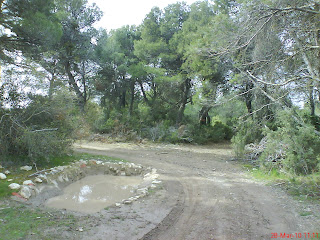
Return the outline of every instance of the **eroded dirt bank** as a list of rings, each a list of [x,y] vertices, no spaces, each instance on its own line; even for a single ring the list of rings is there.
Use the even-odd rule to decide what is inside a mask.
[[[118,211],[120,221],[110,221],[115,212],[101,212],[96,224],[89,230],[76,235],[77,239],[170,239],[174,240],[193,239],[215,239],[219,240],[248,239],[271,239],[273,233],[283,233],[287,234],[300,233],[310,233],[317,230],[320,225],[318,205],[308,206],[304,203],[299,203],[293,200],[280,190],[256,181],[247,176],[244,170],[234,162],[230,160],[232,152],[229,145],[219,145],[208,147],[192,146],[154,145],[116,144],[88,143],[83,142],[74,146],[76,151],[119,157],[135,163],[157,168],[164,187],[145,199],[112,211]],[[303,217],[298,213],[307,207],[313,210],[312,216]],[[111,214],[108,222],[102,222],[107,220],[106,214]]]

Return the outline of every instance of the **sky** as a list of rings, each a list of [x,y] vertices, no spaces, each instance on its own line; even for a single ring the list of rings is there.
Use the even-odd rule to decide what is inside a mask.
[[[112,29],[116,29],[126,25],[140,25],[145,17],[150,11],[152,7],[157,6],[162,9],[168,5],[177,2],[177,0],[90,0],[87,2],[91,3],[95,2],[98,6],[104,13],[104,15],[100,22],[95,25],[97,27],[101,27],[109,31]],[[184,0],[188,5],[192,4],[198,0]]]

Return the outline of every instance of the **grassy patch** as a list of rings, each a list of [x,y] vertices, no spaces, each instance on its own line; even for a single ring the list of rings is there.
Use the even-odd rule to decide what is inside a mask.
[[[80,160],[91,160],[91,159],[104,161],[115,162],[129,162],[125,160],[120,158],[111,157],[103,155],[96,155],[85,153],[76,153],[72,155],[73,161]]]
[[[4,180],[0,181],[0,198],[7,197],[11,195],[14,191],[9,188],[8,186],[10,183],[6,181],[2,181]]]
[[[320,174],[318,173],[311,174],[304,176],[298,176],[279,172],[278,170],[274,169],[268,172],[255,168],[252,166],[247,164],[242,166],[247,169],[253,177],[260,180],[264,180],[270,182],[270,184],[279,185],[284,189],[290,194],[301,200],[309,199],[310,200],[320,200]]]
[[[299,212],[300,216],[308,216],[312,215],[312,212],[304,211],[303,212]]]
[[[75,153],[71,154],[66,154],[68,155],[50,157],[47,159],[38,159],[35,166],[34,162],[27,157],[19,156],[1,156],[0,161],[0,165],[4,166],[5,168],[10,170],[12,169],[16,170],[21,166],[28,165],[33,166],[34,169],[36,165],[38,169],[42,169],[54,167],[56,166],[67,165],[75,161],[82,160],[88,160],[92,159],[105,161],[120,162],[118,161],[126,162],[128,162],[124,160],[119,158],[117,158],[101,155],[96,155],[84,153]]]
[[[71,225],[75,225],[75,218],[72,216],[61,216],[57,214],[51,214],[43,212],[37,209],[29,209],[24,206],[0,206],[0,218],[2,223],[0,225],[0,238],[4,240],[23,239],[28,238],[26,237],[34,235],[36,239],[55,239],[50,237],[51,234],[49,228],[54,229],[54,234],[59,233],[59,228],[63,229]]]

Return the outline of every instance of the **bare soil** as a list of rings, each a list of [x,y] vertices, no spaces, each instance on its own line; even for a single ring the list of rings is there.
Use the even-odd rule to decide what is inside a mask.
[[[210,146],[137,144],[112,144],[93,142],[83,142],[75,145],[75,151],[122,158],[134,163],[152,167],[157,169],[163,185],[146,197],[129,205],[109,208],[94,214],[85,214],[75,213],[78,221],[78,225],[57,233],[48,230],[49,236],[59,235],[60,239],[84,239],[133,240],[137,239],[172,240],[207,240],[268,239],[275,238],[275,234],[288,234],[302,233],[302,240],[305,233],[312,233],[319,230],[320,222],[319,205],[315,203],[301,202],[294,200],[280,189],[274,186],[269,186],[250,177],[244,168],[232,159],[232,148],[227,144],[214,145]],[[302,216],[304,211],[309,211],[308,216]],[[69,214],[67,210],[60,214]]]

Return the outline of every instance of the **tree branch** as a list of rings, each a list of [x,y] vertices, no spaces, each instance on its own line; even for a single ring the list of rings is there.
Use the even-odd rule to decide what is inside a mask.
[[[275,86],[284,86],[294,81],[299,80],[302,78],[300,77],[295,77],[288,80],[282,83],[276,84],[278,83],[272,83],[264,81],[260,79],[255,76],[249,71],[248,70],[246,71],[249,76],[254,80],[257,82],[268,85]]]

